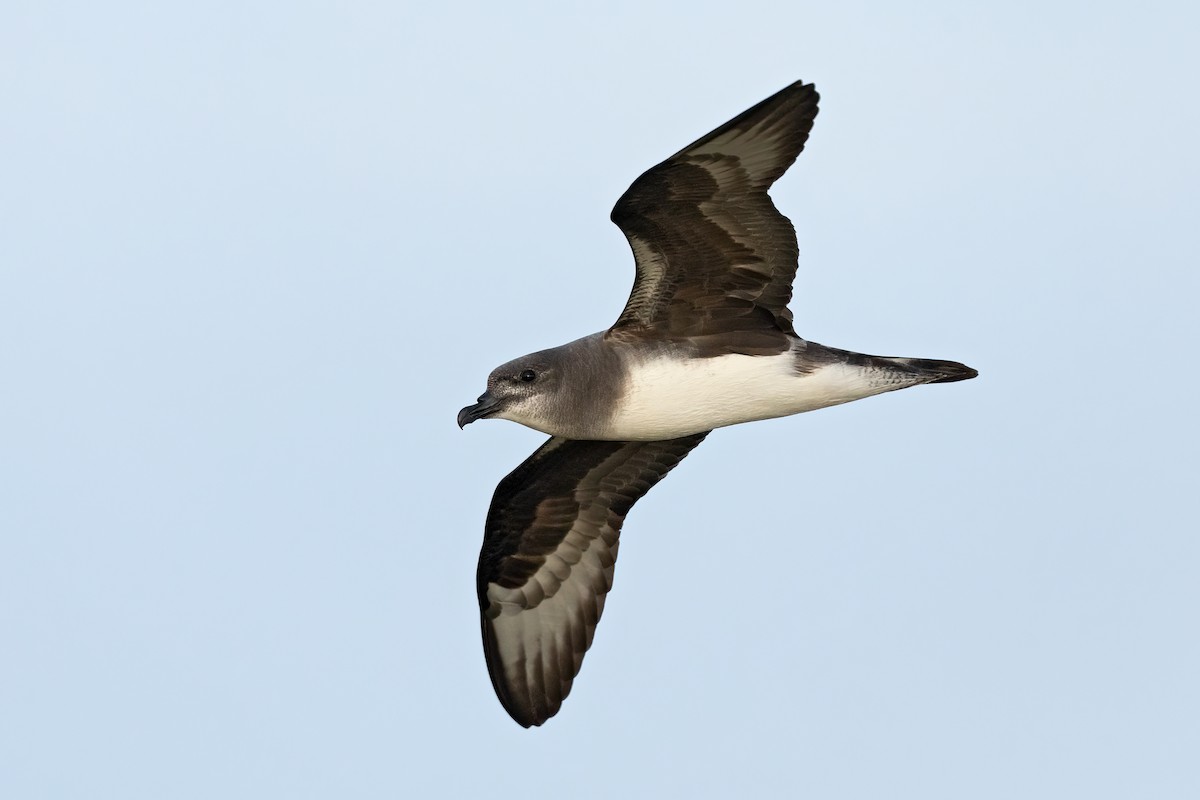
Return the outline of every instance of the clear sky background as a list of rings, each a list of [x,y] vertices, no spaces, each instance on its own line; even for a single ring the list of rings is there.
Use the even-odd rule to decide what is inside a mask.
[[[994,3],[494,3],[9,3],[0,16],[0,796],[11,798],[497,797],[1128,798],[1200,798],[1200,556],[1196,411],[1199,14],[1194,3],[1016,2]],[[634,274],[626,243],[606,215],[640,171],[797,78],[818,84],[822,107],[807,149],[773,194],[798,229],[802,257],[793,306],[800,334],[829,345],[875,353],[963,360],[982,373],[971,383],[917,388],[815,413],[718,431],[630,513],[606,616],[564,711],[540,730],[519,729],[495,701],[479,645],[473,570],[493,486],[544,439],[511,423],[454,424],[497,363],[607,327],[622,307]]]

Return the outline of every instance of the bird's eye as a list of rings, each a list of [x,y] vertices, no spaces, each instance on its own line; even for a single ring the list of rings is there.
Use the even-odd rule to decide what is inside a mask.
[[[535,381],[538,375],[533,370],[527,369],[518,374],[519,379],[523,382],[529,383]]]

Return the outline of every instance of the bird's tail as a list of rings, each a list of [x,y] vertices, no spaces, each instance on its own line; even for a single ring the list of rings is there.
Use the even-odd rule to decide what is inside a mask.
[[[943,360],[912,358],[886,357],[873,357],[880,361],[896,365],[904,371],[924,379],[923,383],[947,383],[970,379],[979,375],[976,370],[958,362]]]

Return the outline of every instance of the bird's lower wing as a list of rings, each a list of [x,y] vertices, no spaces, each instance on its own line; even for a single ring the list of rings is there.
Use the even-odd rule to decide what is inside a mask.
[[[539,725],[559,710],[591,642],[613,579],[620,530],[629,508],[707,436],[707,432],[677,439],[651,442],[590,441],[552,437],[498,485],[489,511],[477,577],[484,649],[493,686],[506,711],[522,726]]]

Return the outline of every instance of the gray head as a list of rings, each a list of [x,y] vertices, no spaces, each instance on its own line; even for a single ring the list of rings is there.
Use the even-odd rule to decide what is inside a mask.
[[[475,404],[462,409],[456,417],[460,428],[478,419],[491,418],[507,419],[546,433],[574,438],[588,438],[602,422],[603,410],[610,407],[617,387],[613,377],[619,366],[610,348],[604,345],[599,333],[562,346],[520,357],[504,364],[492,371],[487,380],[487,389]]]
[[[563,382],[560,347],[524,356],[505,363],[491,372],[487,380],[487,390],[478,398],[478,402],[461,410],[457,418],[460,428],[478,419],[491,418],[507,419],[544,431],[555,407],[555,401]]]

